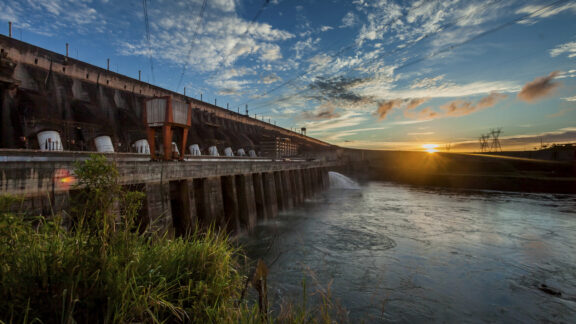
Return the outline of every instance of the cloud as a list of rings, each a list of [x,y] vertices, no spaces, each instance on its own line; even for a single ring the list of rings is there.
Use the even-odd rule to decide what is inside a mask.
[[[335,107],[331,106],[332,107],[320,107],[314,111],[303,111],[300,116],[302,119],[310,121],[311,120],[321,120],[332,119],[337,118],[341,116],[339,113],[335,112]]]
[[[320,28],[321,32],[329,31],[330,30],[334,29],[333,27],[329,26],[321,26]]]
[[[329,78],[319,77],[315,78],[314,81],[309,84],[309,88],[312,93],[309,97],[324,103],[326,105],[338,105],[344,108],[352,108],[366,105],[375,101],[370,97],[360,95],[353,90],[366,81],[361,78],[349,78],[340,76],[340,77]]]
[[[444,116],[440,113],[436,111],[431,107],[427,107],[417,112],[415,111],[408,111],[408,110],[404,112],[404,116],[411,119],[415,119],[418,121],[427,121],[443,117]]]
[[[561,98],[566,101],[572,102],[576,101],[576,96],[572,96],[572,97]]]
[[[506,98],[507,96],[502,94],[496,93],[491,94],[482,98],[475,104],[469,101],[459,100],[452,101],[440,107],[445,112],[444,116],[448,116],[455,117],[467,115],[483,109],[491,107],[495,105],[498,101]]]
[[[525,24],[535,24],[538,20],[538,18],[548,18],[556,15],[567,10],[572,10],[570,11],[576,12],[576,3],[572,2],[569,2],[562,5],[554,7],[554,6],[547,8],[550,5],[528,5],[521,8],[516,11],[517,14],[531,14],[526,18],[518,23]]]
[[[280,81],[281,79],[277,74],[273,73],[269,73],[261,77],[261,83],[268,84],[274,83]]]
[[[451,101],[441,106],[440,107],[441,111],[434,110],[432,107],[427,107],[419,111],[412,111],[409,104],[414,100],[409,101],[404,112],[404,117],[417,120],[430,120],[451,117],[458,117],[468,115],[477,112],[477,111],[495,106],[499,101],[507,98],[507,95],[494,92],[487,96],[483,97],[475,103],[471,101],[458,99]]]
[[[394,99],[392,100],[384,101],[379,104],[375,113],[379,120],[381,120],[385,119],[392,109],[396,108],[400,108],[404,103],[404,100],[400,99]]]
[[[327,120],[315,121],[306,122],[305,125],[307,128],[309,133],[322,133],[336,129],[355,126],[367,120],[367,118],[361,116],[357,113],[352,112],[348,112],[343,114],[339,117]]]
[[[416,98],[409,100],[406,105],[406,109],[413,109],[428,101],[430,99],[428,98]]]
[[[567,54],[569,58],[576,58],[576,42],[570,42],[563,44],[559,45],[550,51],[550,54],[553,58],[562,54]]]
[[[423,88],[427,88],[436,87],[440,81],[444,79],[445,75],[441,75],[431,78],[425,78],[417,80],[416,80],[411,84],[410,88],[412,89]]]
[[[13,22],[13,28],[20,28],[40,35],[69,34],[74,33],[85,34],[89,32],[94,32],[99,33],[104,32],[107,25],[106,17],[96,10],[91,1],[57,0],[45,0],[41,1],[27,0],[0,2],[0,20]]]
[[[354,26],[356,23],[357,18],[353,12],[348,12],[342,19],[342,23],[340,27],[342,28],[346,28]]]
[[[412,133],[408,133],[405,135],[412,136],[423,136],[432,135],[436,133],[434,132],[416,132]]]
[[[282,59],[281,42],[296,37],[292,33],[272,27],[270,24],[250,21],[240,17],[236,12],[233,0],[221,0],[211,3],[210,10],[206,10],[201,29],[197,29],[197,19],[190,19],[190,11],[188,7],[170,6],[153,5],[149,7],[149,17],[165,17],[155,22],[151,20],[152,31],[149,51],[147,41],[143,39],[137,41],[121,42],[119,51],[121,55],[134,56],[146,56],[150,54],[156,59],[180,65],[188,65],[190,69],[202,72],[208,72],[217,71],[231,67],[240,59],[258,59],[262,62],[276,62]],[[199,37],[191,38],[196,32]],[[200,4],[196,1],[195,6]]]
[[[521,100],[530,103],[550,95],[561,85],[561,83],[552,81],[558,74],[557,70],[544,77],[539,77],[528,83],[521,89],[517,96]]]

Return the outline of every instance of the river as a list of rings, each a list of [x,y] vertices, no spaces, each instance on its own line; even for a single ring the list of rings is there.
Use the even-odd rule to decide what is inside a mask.
[[[309,292],[330,287],[331,297],[347,310],[350,321],[415,323],[434,322],[500,322],[557,322],[576,323],[576,196],[486,191],[459,191],[414,187],[385,182],[370,182],[357,186],[339,183],[341,187],[356,189],[333,188],[310,199],[301,207],[282,213],[275,219],[260,224],[253,235],[241,239],[248,255],[253,258],[262,258],[269,266],[268,286],[272,302],[277,304],[288,298],[301,299],[303,278]],[[543,284],[551,289],[541,289]]]

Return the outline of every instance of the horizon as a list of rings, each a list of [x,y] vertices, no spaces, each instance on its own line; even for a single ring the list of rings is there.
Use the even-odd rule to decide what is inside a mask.
[[[576,3],[572,1],[502,1],[457,3],[417,1],[402,7],[392,0],[368,4],[360,0],[331,7],[327,15],[325,3],[314,2],[305,6],[289,1],[181,1],[168,3],[149,1],[115,4],[111,7],[107,0],[75,2],[68,0],[51,0],[43,2],[0,3],[0,21],[13,23],[13,38],[59,53],[70,43],[70,57],[98,66],[106,66],[106,59],[111,58],[110,70],[137,79],[141,69],[143,81],[180,93],[186,88],[187,95],[209,102],[216,97],[221,107],[229,103],[233,109],[249,104],[250,116],[273,120],[286,129],[307,127],[308,135],[338,146],[362,149],[426,151],[425,145],[437,145],[438,152],[449,146],[451,152],[480,152],[479,136],[502,127],[501,144],[504,151],[530,151],[543,145],[576,143],[576,68],[576,33]]]

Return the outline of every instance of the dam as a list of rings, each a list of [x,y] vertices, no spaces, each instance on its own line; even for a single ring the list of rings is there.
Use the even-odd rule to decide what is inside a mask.
[[[0,121],[2,132],[0,139],[0,194],[24,197],[23,208],[30,213],[47,215],[66,208],[75,190],[70,184],[74,176],[74,163],[88,159],[91,153],[99,152],[115,163],[119,171],[119,184],[144,192],[146,196],[142,214],[143,222],[154,230],[177,234],[185,233],[200,225],[216,224],[232,231],[251,230],[258,220],[275,217],[279,210],[289,209],[327,187],[329,169],[339,165],[338,148],[327,143],[249,116],[248,111],[244,114],[189,97],[4,36],[0,36],[0,98],[2,115]],[[168,100],[169,104],[157,107],[156,111],[145,104],[151,100]],[[173,118],[186,117],[179,123]],[[160,132],[153,132],[157,125]]]

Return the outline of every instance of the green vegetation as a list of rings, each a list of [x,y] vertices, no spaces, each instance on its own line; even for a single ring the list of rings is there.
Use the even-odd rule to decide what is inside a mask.
[[[46,218],[40,217],[30,218],[22,214],[7,212],[20,201],[12,197],[0,197],[0,322],[11,323],[206,323],[234,322],[257,323],[269,320],[257,308],[242,300],[246,279],[240,272],[239,251],[230,244],[225,235],[212,230],[182,238],[172,239],[140,234],[137,218],[144,194],[124,190],[116,183],[117,169],[102,156],[94,156],[89,160],[75,166],[80,188],[72,201],[69,213]],[[283,306],[277,317],[268,321],[289,322],[331,322],[329,311],[331,304],[324,294],[325,303],[317,309],[306,310],[306,301],[299,307]],[[73,224],[63,229],[64,223]]]

